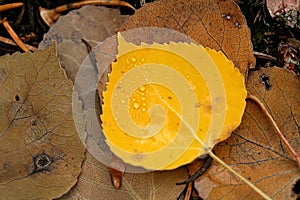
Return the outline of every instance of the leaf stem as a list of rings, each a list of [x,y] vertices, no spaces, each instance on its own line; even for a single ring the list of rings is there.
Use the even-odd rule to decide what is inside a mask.
[[[224,162],[210,150],[208,152],[209,156],[213,157],[212,158],[223,166],[239,178],[252,188],[252,189],[262,196],[263,198],[267,200],[271,200],[271,198],[263,192],[257,187],[252,183],[245,178],[237,172],[234,170]]]
[[[267,109],[261,101],[255,96],[251,94],[248,94],[247,99],[249,99],[253,101],[258,105],[260,106],[260,107],[267,116],[272,123],[280,137],[287,146],[288,148],[291,152],[295,158],[297,162],[299,167],[300,167],[300,158],[296,151],[293,148],[285,137],[281,131],[273,118]]]
[[[202,146],[206,151],[210,157],[227,169],[239,178],[248,185],[265,199],[267,200],[271,200],[272,199],[268,196],[257,187],[237,172],[235,171],[228,165],[224,162],[217,156],[213,153],[211,148],[206,145],[196,134],[192,127],[188,124],[178,112],[166,102],[163,99],[162,102],[178,116],[191,132],[194,136],[195,138]],[[159,95],[157,91],[155,89],[155,92]]]

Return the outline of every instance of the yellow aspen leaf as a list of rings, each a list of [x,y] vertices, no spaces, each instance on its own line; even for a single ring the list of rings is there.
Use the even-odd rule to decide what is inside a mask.
[[[118,50],[117,61],[112,64],[112,71],[109,77],[107,88],[103,95],[103,104],[102,125],[106,140],[112,151],[127,163],[153,170],[173,169],[191,162],[197,157],[204,154],[217,143],[229,137],[231,132],[240,124],[245,107],[246,90],[243,77],[233,63],[227,59],[223,53],[192,43],[147,44],[143,43],[139,46],[126,42],[119,33],[118,42]]]

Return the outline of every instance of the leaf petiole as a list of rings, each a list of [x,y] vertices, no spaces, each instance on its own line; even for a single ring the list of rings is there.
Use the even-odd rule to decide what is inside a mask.
[[[255,96],[251,94],[248,94],[247,99],[254,101],[257,105],[259,105],[262,110],[267,116],[272,123],[280,137],[287,146],[288,148],[291,152],[295,158],[297,162],[299,167],[300,167],[300,158],[296,151],[293,148],[285,137],[281,131],[273,118],[267,109],[261,101]]]
[[[245,178],[237,172],[234,170],[228,165],[224,162],[210,150],[208,152],[209,156],[213,158],[213,159],[219,163],[231,172],[243,181],[255,191],[259,194],[265,199],[268,200],[272,200],[268,195],[263,192],[252,183]]]

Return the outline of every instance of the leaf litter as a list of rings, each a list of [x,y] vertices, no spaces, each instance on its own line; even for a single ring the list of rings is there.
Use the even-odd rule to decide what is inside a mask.
[[[250,64],[251,65],[253,66],[253,64],[255,61],[254,62],[254,57],[250,57],[254,54],[252,54],[252,49],[251,44],[250,42],[248,45],[242,45],[242,47],[241,48],[237,48],[240,50],[246,54],[245,55],[251,56],[245,59],[241,59],[244,64],[243,66],[245,67],[243,69],[245,73],[243,73],[244,75],[247,74],[247,70]],[[221,47],[221,51],[222,49],[225,53],[223,46],[227,44],[231,44],[226,42],[225,43],[219,42],[216,43],[220,45],[217,45],[218,48],[218,46]],[[221,16],[223,20],[229,18],[228,21],[229,22],[231,22],[230,20],[231,18],[231,15],[221,15]],[[247,49],[245,52],[242,50],[244,46],[245,46],[249,49],[250,47],[251,51],[250,51],[251,53],[248,52],[247,54],[246,51],[247,53]],[[140,20],[144,22],[140,22],[139,20],[139,24],[140,23],[148,24],[146,23],[147,19],[148,18],[144,19],[144,21],[142,20]],[[236,57],[232,56],[231,59],[234,60],[235,64],[238,64],[239,65],[237,61],[233,59]],[[247,30],[244,30],[244,35],[250,34],[246,32],[248,31]],[[151,23],[150,21],[150,24],[154,24],[156,23],[154,19]],[[299,142],[299,139],[298,138],[294,139]],[[276,138],[276,136],[278,140],[278,136],[276,135],[273,137]],[[2,77],[1,77],[2,80],[1,81],[5,79],[5,76],[4,78]],[[294,185],[296,184],[295,181],[291,184],[295,184]],[[203,42],[206,42],[204,41],[199,43],[203,44]],[[243,15],[241,19],[245,19],[243,17]],[[221,40],[222,41],[226,41],[226,37],[225,40]],[[228,45],[228,48],[230,48],[230,45]],[[283,132],[285,133],[285,131],[283,128]],[[183,22],[182,22],[181,25],[185,23]],[[230,174],[231,175],[227,177],[229,177],[233,176]],[[239,23],[237,24],[235,25],[237,25],[241,24]],[[235,26],[238,28],[239,28],[239,26]],[[294,195],[294,196],[298,194],[297,193],[295,194]],[[212,39],[215,39],[213,36]],[[294,191],[295,190],[296,192],[296,189],[292,190]],[[205,19],[199,18],[203,20]],[[173,24],[175,23],[171,23],[169,24]],[[131,26],[133,25],[129,25],[127,26]],[[241,28],[243,27],[245,26],[241,26]],[[209,28],[206,30],[210,30]],[[73,189],[75,188],[76,191],[76,187],[73,188]],[[228,194],[232,195],[231,193]],[[76,194],[79,195],[80,197],[80,194]],[[180,1],[179,4],[181,4]],[[204,18],[207,19],[207,18],[208,17]],[[196,35],[196,33],[193,34]],[[227,54],[230,55],[230,53]],[[247,64],[247,65],[245,64],[246,62]],[[231,139],[232,138],[228,139],[231,140]],[[173,0],[172,2],[174,3]],[[154,15],[149,15],[152,16]],[[226,23],[227,23],[227,21],[225,22]],[[215,40],[218,41],[219,41],[219,40]],[[231,48],[234,49],[236,48]],[[231,136],[234,137],[236,136]],[[104,179],[107,180],[109,179]],[[222,14],[224,14],[223,12]],[[141,17],[140,15],[139,17]],[[220,21],[219,19],[218,21]],[[132,24],[134,24],[133,22]],[[181,30],[183,30],[182,28]],[[209,33],[211,33],[210,31]],[[202,38],[204,38],[203,36]],[[208,39],[207,41],[209,41]],[[248,41],[247,39],[246,41]],[[290,189],[289,191],[291,191]],[[289,194],[291,194],[290,192]],[[228,195],[227,197],[229,197]],[[227,10],[228,12],[228,9]],[[246,60],[248,61],[245,61]],[[251,106],[251,103],[250,104]],[[248,109],[248,106],[247,107]],[[291,120],[292,122],[292,119]],[[235,135],[235,132],[234,133]],[[288,156],[288,153],[287,154]],[[229,163],[230,165],[230,162]],[[299,172],[298,173],[299,175]],[[202,189],[203,191],[203,188]]]

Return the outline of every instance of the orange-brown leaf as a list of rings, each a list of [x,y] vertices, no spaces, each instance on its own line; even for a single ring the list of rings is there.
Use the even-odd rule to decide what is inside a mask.
[[[203,0],[192,0],[188,1],[182,0],[161,0],[153,3],[147,4],[140,9],[132,16],[127,19],[125,23],[120,29],[122,31],[129,30],[134,28],[149,27],[159,27],[171,29],[181,32],[189,36],[201,45],[209,47],[216,50],[221,50],[229,59],[233,61],[235,65],[246,78],[248,69],[248,68],[255,65],[255,60],[250,39],[250,32],[246,22],[245,18],[238,7],[233,1],[227,0],[226,1],[222,0],[211,1]]]
[[[272,124],[255,102],[249,101],[246,108],[242,123],[229,139],[216,146],[215,153],[235,170],[240,173],[269,195],[272,199],[296,199],[296,195],[293,191],[294,184],[300,179],[300,171],[294,158],[290,152],[280,139]],[[300,80],[294,73],[284,69],[278,68],[270,68],[266,69],[261,69],[250,74],[247,85],[248,91],[258,97],[266,106],[291,145],[295,148],[296,152],[300,152],[300,137],[299,133],[300,121]],[[259,197],[252,189],[243,183],[228,171],[215,162],[201,178],[196,181],[195,185],[201,197],[207,199],[258,199]]]

